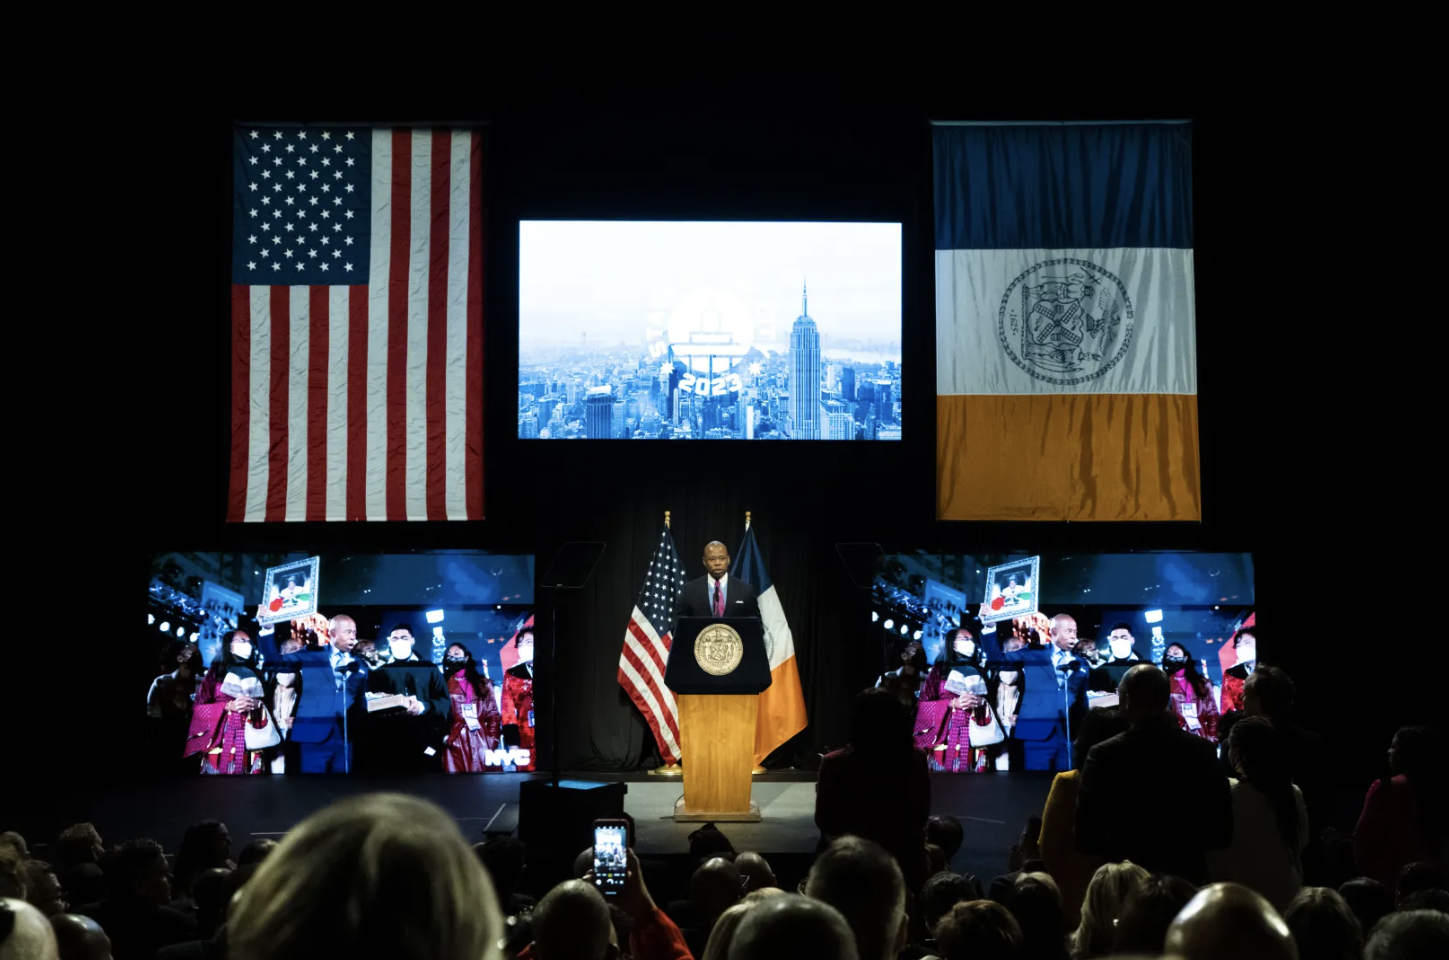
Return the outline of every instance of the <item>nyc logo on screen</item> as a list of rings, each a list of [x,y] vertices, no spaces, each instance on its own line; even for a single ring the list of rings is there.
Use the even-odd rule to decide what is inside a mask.
[[[489,767],[502,767],[508,765],[513,765],[520,768],[528,766],[531,762],[531,750],[515,747],[511,747],[503,750],[485,750],[485,765]]]
[[[1045,260],[1025,270],[1012,281],[1002,299],[998,317],[998,340],[1012,362],[1037,380],[1063,386],[1087,383],[1104,375],[1120,361],[1133,343],[1134,308],[1121,279],[1098,265],[1076,257]]]

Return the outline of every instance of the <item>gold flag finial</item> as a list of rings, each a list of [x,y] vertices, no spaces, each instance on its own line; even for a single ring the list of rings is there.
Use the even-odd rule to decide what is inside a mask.
[[[664,521],[666,528],[670,528],[670,523],[671,511],[666,510],[664,514]]]
[[[746,511],[745,514],[746,522],[747,530],[750,525],[751,521],[751,511]]]

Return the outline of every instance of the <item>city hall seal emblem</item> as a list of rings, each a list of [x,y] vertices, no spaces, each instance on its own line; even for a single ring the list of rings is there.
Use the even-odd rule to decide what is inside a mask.
[[[1134,328],[1133,305],[1120,278],[1091,261],[1073,257],[1043,260],[1019,274],[1008,287],[1002,299],[998,317],[998,340],[1012,362],[1031,376],[1046,383],[1065,386],[1087,383],[1100,378],[1120,362],[1132,344]]]
[[[736,669],[742,660],[743,654],[743,643],[740,634],[733,628],[724,624],[714,624],[707,627],[697,635],[694,651],[697,663],[707,673],[713,676],[721,676],[728,675]]]

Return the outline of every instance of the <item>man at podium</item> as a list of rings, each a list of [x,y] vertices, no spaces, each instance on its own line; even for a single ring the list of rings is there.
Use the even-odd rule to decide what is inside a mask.
[[[707,574],[684,585],[680,592],[675,612],[676,621],[683,617],[759,617],[758,593],[755,587],[737,578],[729,578],[730,557],[724,544],[714,540],[704,547],[703,561]]]

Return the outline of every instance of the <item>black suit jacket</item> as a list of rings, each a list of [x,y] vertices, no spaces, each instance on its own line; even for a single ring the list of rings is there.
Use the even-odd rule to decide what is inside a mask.
[[[709,574],[684,584],[680,592],[675,611],[675,620],[684,617],[714,617],[712,602],[713,581]],[[759,617],[758,592],[752,585],[732,575],[726,585],[726,617]]]
[[[1230,787],[1218,764],[1213,743],[1179,729],[1169,715],[1160,720],[1135,723],[1130,730],[1092,747],[1082,771],[1078,795],[1075,828],[1078,850],[1114,862],[1128,859],[1150,871],[1174,874],[1199,884],[1207,881],[1205,850],[1226,848],[1232,841],[1233,817]]]

